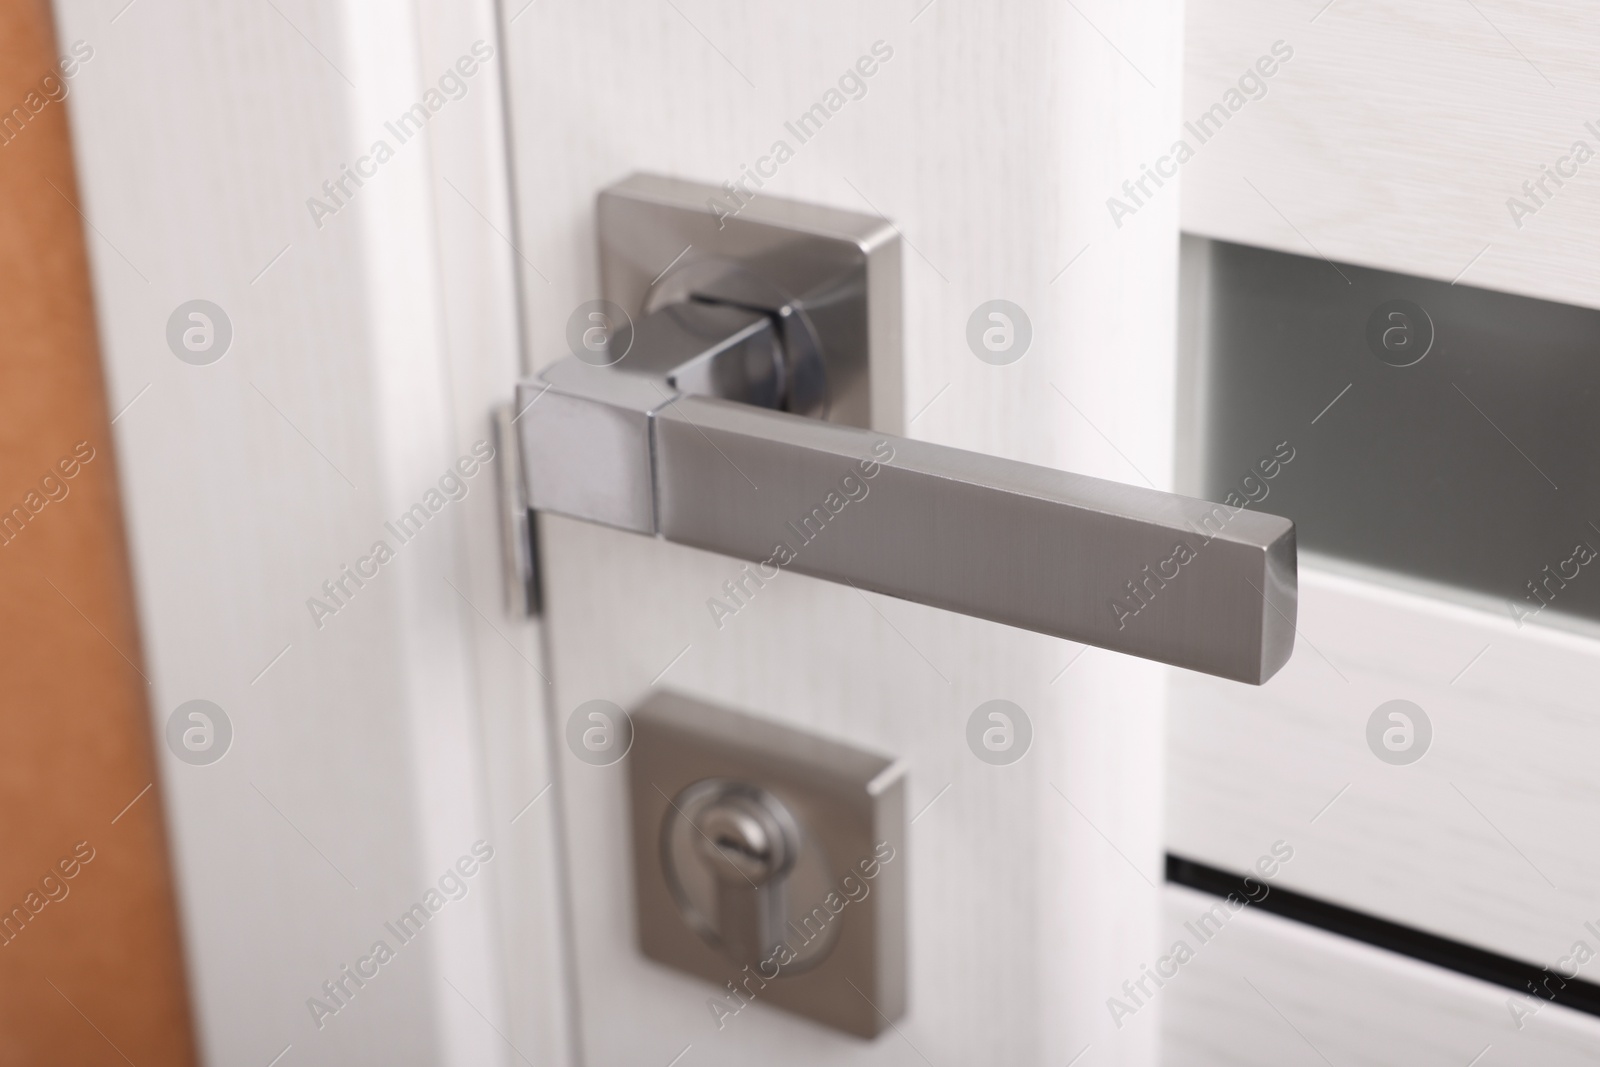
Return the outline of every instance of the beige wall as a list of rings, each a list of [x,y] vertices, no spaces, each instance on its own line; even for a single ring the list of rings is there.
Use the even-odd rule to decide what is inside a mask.
[[[0,931],[0,1064],[195,1062],[147,708],[110,435],[67,127],[70,92],[61,103],[54,75],[58,56],[47,5],[37,0],[0,0],[0,109],[8,119],[0,136],[0,346],[0,513],[23,508],[0,533],[0,816],[6,826],[0,856],[0,915],[13,917]]]

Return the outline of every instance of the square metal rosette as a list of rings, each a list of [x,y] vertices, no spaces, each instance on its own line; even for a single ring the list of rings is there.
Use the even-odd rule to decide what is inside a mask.
[[[800,372],[798,382],[811,382],[817,394],[789,410],[838,423],[893,433],[902,430],[901,241],[892,223],[875,215],[761,194],[748,198],[734,215],[709,206],[724,199],[724,188],[653,174],[634,174],[602,191],[596,205],[604,296],[635,319],[666,305],[698,297],[763,311],[775,316],[791,360],[815,353],[816,373]]]
[[[670,692],[656,692],[632,713],[634,736],[629,765],[637,930],[643,956],[712,982],[707,1005],[720,1029],[735,1015],[764,1003],[862,1037],[875,1037],[905,1012],[907,1000],[907,938],[906,770],[900,761],[771,721]]]

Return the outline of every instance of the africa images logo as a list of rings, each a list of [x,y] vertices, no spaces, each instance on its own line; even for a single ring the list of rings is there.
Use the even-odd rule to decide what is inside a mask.
[[[495,851],[489,843],[480,839],[472,844],[469,854],[464,854],[443,872],[421,897],[395,919],[382,924],[385,934],[373,942],[366,954],[357,958],[352,966],[344,963],[333,976],[323,982],[319,994],[307,998],[306,1006],[318,1030],[325,1028],[328,1019],[343,1012],[369,983],[376,979],[404,948],[416,940],[427,926],[448,904],[462,900],[469,894],[471,881],[494,857]]]

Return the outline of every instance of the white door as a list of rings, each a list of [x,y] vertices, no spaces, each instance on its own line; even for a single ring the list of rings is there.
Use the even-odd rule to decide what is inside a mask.
[[[729,618],[707,611],[740,562],[568,519],[541,516],[551,732],[566,858],[575,1043],[586,1063],[1154,1063],[1159,1029],[1153,1012],[1116,1027],[1104,999],[1153,955],[1161,856],[1163,669],[1128,658],[786,573]],[[639,170],[884,216],[902,235],[904,360],[875,429],[1162,488],[1171,481],[1177,196],[1166,196],[1138,231],[1113,229],[1101,201],[1137,168],[1143,145],[1173,124],[1178,99],[1176,7],[1134,13],[1112,5],[890,6],[691,3],[534,4],[507,22],[508,96],[531,367],[567,356],[566,323],[578,306],[601,296],[595,225],[596,192]],[[710,1008],[727,990],[645,960],[637,948],[625,768],[589,766],[564,750],[566,718],[591,699],[633,708],[653,687],[671,689],[908,761],[909,1012],[870,1043],[755,1002],[732,1017]],[[966,720],[980,704],[1000,697],[1023,707],[1034,728],[1030,751],[1008,767],[981,762],[966,745]],[[968,347],[968,318],[995,298],[1024,308],[1033,335],[1020,359],[997,366]],[[831,116],[802,142],[794,122],[820,101]]]
[[[1165,1022],[1169,1062],[1565,1062],[1595,1042],[1591,1017],[1374,946],[1248,907],[1163,985],[1148,977],[1215,897],[1163,885],[1166,853],[1241,876],[1271,856],[1272,885],[1514,960],[1557,966],[1582,939],[1598,872],[1577,837],[1593,815],[1590,633],[1514,619],[1452,590],[1313,556],[1304,568],[1300,648],[1282,676],[1259,691],[788,574],[718,628],[705,603],[730,575],[728,559],[558,518],[540,521],[545,615],[532,623],[506,613],[488,423],[516,379],[564,355],[568,316],[599,293],[594,195],[635,170],[747,188],[886,217],[903,241],[903,364],[888,371],[878,430],[1142,485],[1210,491],[1206,354],[1178,359],[1179,227],[1213,238],[1591,307],[1596,228],[1585,172],[1527,194],[1599,118],[1584,72],[1598,42],[1580,13],[1430,1],[1398,15],[1355,0],[1282,8],[1235,0],[1126,6],[1029,0],[997,9],[934,0],[869,11],[845,4],[289,2],[222,8],[147,2],[56,6],[63,48],[83,42],[70,100],[83,190],[69,195],[88,221],[157,732],[187,700],[213,701],[233,727],[222,759],[168,759],[160,783],[174,844],[196,1010],[210,1062],[838,1062],[1156,1063]],[[567,716],[590,698],[629,706],[666,687],[905,760],[910,774],[908,1013],[874,1042],[845,1037],[757,1002],[718,1028],[707,985],[644,960],[636,948],[622,774],[576,761],[561,739]],[[1427,759],[1396,767],[1367,747],[1367,718],[1394,698],[1425,708],[1436,732]],[[1034,726],[1024,758],[995,767],[966,748],[966,719],[988,699],[1014,701]],[[1032,337],[1014,362],[984,360],[967,343],[969,319],[993,299],[1022,308]],[[1305,470],[1319,433],[1361,399],[1333,388],[1276,485]],[[788,125],[820,102],[830,117],[800,144]],[[422,932],[388,930],[420,903],[430,915]]]

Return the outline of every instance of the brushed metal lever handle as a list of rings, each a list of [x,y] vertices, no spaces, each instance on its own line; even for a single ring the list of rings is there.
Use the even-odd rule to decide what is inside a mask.
[[[1236,680],[1260,685],[1287,661],[1294,643],[1297,590],[1294,526],[1288,519],[711,397],[684,394],[666,377],[621,372],[566,359],[518,387],[519,432],[530,507],[624,528],[756,563],[756,577],[791,571]],[[766,344],[759,324],[741,334],[742,347]],[[728,352],[748,363],[749,347]]]
[[[1284,664],[1294,648],[1297,582],[1294,524],[1283,518],[874,432],[870,414],[899,371],[899,233],[882,218],[770,197],[756,198],[736,220],[717,219],[703,208],[714,187],[641,173],[601,191],[597,205],[603,287],[620,316],[641,315],[613,352],[576,353],[518,385],[515,417],[528,507],[598,522],[756,563],[741,581],[761,582],[787,570],[1240,681],[1262,684]]]

